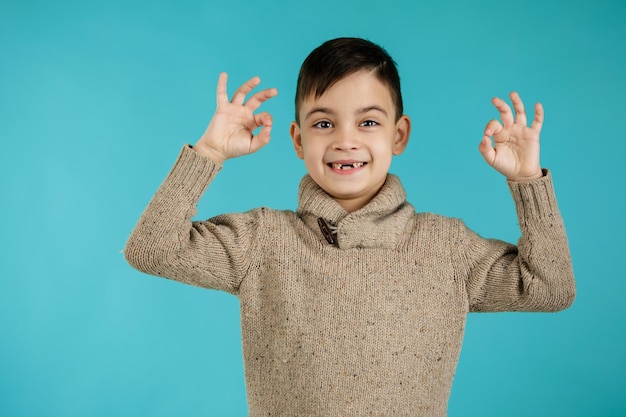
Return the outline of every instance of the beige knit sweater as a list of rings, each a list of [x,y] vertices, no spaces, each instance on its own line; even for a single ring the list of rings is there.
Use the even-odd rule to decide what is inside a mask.
[[[377,196],[364,208],[348,214],[306,175],[300,185],[298,211],[279,211],[263,208],[244,213],[221,215],[207,221],[191,222],[198,201],[220,167],[186,146],[140,219],[124,250],[128,262],[139,270],[197,286],[223,290],[236,295],[240,301],[245,375],[250,416],[445,416],[450,389],[462,342],[466,314],[471,311],[557,311],[568,307],[574,300],[575,286],[568,247],[549,172],[541,179],[526,183],[508,183],[516,204],[522,235],[518,246],[479,237],[458,220],[416,212],[406,201],[401,182],[391,174]],[[328,243],[318,224],[318,217],[336,228],[335,244]]]

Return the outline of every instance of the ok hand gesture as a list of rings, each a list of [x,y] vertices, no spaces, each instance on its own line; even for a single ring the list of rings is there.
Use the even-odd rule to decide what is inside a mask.
[[[221,164],[227,159],[249,154],[257,151],[269,142],[272,123],[272,117],[268,112],[254,113],[263,102],[277,95],[277,90],[273,88],[263,90],[254,94],[246,100],[246,96],[261,82],[257,76],[249,80],[237,89],[229,102],[226,89],[227,83],[227,73],[220,73],[217,88],[217,107],[215,113],[206,130],[193,149]],[[253,133],[260,126],[261,130],[257,134]]]
[[[528,127],[524,105],[519,95],[514,92],[509,95],[515,111],[515,118],[508,104],[500,98],[495,98],[491,101],[500,113],[502,124],[497,120],[492,120],[486,125],[483,138],[479,146],[480,151],[486,162],[499,172],[507,177],[511,181],[527,181],[539,178],[543,176],[539,160],[540,152],[539,140],[544,116],[543,106],[538,102],[534,109],[534,118],[530,127]],[[493,146],[490,138],[493,137]]]

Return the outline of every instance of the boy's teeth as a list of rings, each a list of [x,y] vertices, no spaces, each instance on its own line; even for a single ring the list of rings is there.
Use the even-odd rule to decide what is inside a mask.
[[[359,168],[365,164],[364,162],[357,162],[349,164],[333,163],[330,164],[333,169],[341,169],[346,170],[355,168]]]

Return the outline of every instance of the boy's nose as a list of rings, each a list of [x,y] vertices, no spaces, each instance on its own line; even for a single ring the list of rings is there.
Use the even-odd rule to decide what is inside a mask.
[[[341,130],[336,132],[335,139],[333,145],[335,149],[340,150],[352,150],[358,148],[358,141],[356,133],[352,131],[345,130]]]

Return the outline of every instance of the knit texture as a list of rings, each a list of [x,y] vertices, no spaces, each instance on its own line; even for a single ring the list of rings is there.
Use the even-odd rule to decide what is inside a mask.
[[[461,220],[417,212],[405,199],[405,192],[398,178],[390,174],[377,196],[363,208],[349,214],[307,175],[301,180],[297,212],[261,208],[242,213],[220,215],[207,221],[191,222],[198,201],[220,168],[186,146],[140,219],[124,250],[128,262],[139,270],[197,286],[222,290],[238,296],[240,303],[245,375],[250,416],[445,416],[450,389],[462,343],[466,314],[471,311],[558,311],[573,303],[575,287],[567,241],[548,170],[543,178],[527,183],[508,183],[516,205],[522,235],[517,246],[479,236],[467,228]],[[336,229],[336,243],[330,245],[317,224],[319,217]]]

